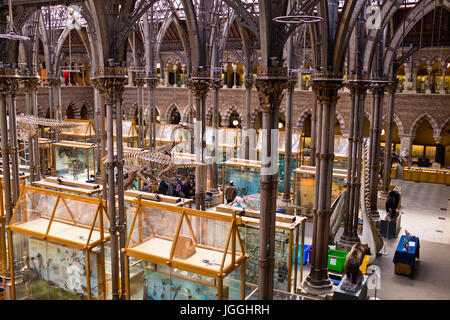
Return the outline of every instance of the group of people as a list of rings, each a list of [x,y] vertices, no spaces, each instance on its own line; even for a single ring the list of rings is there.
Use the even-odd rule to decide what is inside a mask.
[[[180,177],[176,177],[175,184],[169,183],[165,180],[161,180],[158,186],[156,193],[159,194],[172,196],[186,198],[194,198],[195,194],[194,189],[195,191],[195,185],[192,183],[190,178],[181,179]]]

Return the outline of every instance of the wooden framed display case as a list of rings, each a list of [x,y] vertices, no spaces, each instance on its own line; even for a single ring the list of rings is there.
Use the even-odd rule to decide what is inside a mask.
[[[304,207],[296,210],[298,215],[311,217],[314,204],[315,190],[315,182],[316,168],[311,166],[302,166],[294,170],[294,197],[293,201],[296,206]],[[332,202],[345,190],[346,186],[347,170],[339,169],[333,169],[332,185],[331,202]]]
[[[52,166],[52,144],[50,139],[43,138],[39,138],[40,153],[40,157],[41,173],[47,172]]]
[[[233,180],[235,186],[237,190],[237,196],[241,197],[253,194],[260,194],[260,178],[261,162],[257,160],[250,160],[233,158],[223,163],[222,167],[222,187],[224,191],[226,186]]]
[[[28,186],[23,186],[20,196],[15,208],[11,222],[7,227],[8,242],[12,244],[9,253],[9,261],[11,272],[11,298],[19,300],[25,299],[52,300],[65,299],[69,300],[82,299],[105,299],[106,295],[105,264],[105,243],[109,240],[110,236],[107,230],[108,219],[102,199],[92,198]]]
[[[138,142],[139,136],[136,128],[136,124],[134,120],[122,120],[122,134],[123,142],[124,146],[129,147],[136,147],[138,146]],[[116,121],[114,118],[113,123],[113,130],[114,138],[116,141]],[[107,129],[106,127],[107,123],[107,119],[105,117],[105,130]]]
[[[303,280],[303,256],[304,246],[305,226],[306,218],[302,217],[276,213],[275,228],[275,247],[274,254],[275,258],[274,271],[274,289],[290,292],[295,292],[297,287]],[[234,213],[241,218],[238,231],[244,244],[246,254],[249,256],[246,262],[246,286],[258,285],[259,251],[260,212],[252,210],[244,209],[241,207],[222,204],[215,207],[212,211],[217,212],[230,214]],[[300,250],[295,250],[295,248],[300,248]]]
[[[98,197],[102,192],[104,186],[94,183],[78,182],[62,178],[52,177],[46,177],[44,180],[36,181],[32,183],[34,186],[42,188],[47,189],[79,195],[98,198]]]
[[[445,184],[450,184],[450,170],[419,167],[403,167],[403,179],[406,180],[434,183]]]
[[[127,215],[128,239],[124,250],[126,275],[126,299],[171,300],[179,299],[186,300],[202,299],[200,300],[245,299],[245,262],[247,258],[237,227],[240,222],[240,218],[233,214],[207,212],[139,199],[133,199],[129,198],[124,200]]]
[[[75,181],[85,182],[90,179],[91,175],[95,175],[96,171],[96,158],[95,153],[96,145],[89,143],[78,142],[72,141],[62,141],[53,144],[53,156],[55,160],[54,163],[55,167],[53,169],[54,175]]]
[[[150,201],[154,201],[159,203],[163,203],[179,207],[185,207],[192,208],[193,199],[190,199],[178,197],[164,195],[147,192],[144,192],[136,190],[126,190],[124,194],[126,196],[137,198],[141,197],[140,198],[144,200]]]
[[[77,123],[78,127],[66,128],[60,133],[61,138],[65,140],[72,141],[85,142],[94,143],[95,135],[95,130],[92,123],[92,120],[65,119],[64,121]]]

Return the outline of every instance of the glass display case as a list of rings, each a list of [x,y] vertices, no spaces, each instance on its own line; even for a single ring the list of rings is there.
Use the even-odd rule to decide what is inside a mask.
[[[297,209],[297,214],[303,216],[312,217],[314,204],[315,190],[315,182],[316,168],[311,166],[302,166],[294,170],[294,197],[293,201],[296,206],[302,207],[302,209]],[[347,170],[337,169],[333,169],[331,203],[345,190],[346,186]]]
[[[226,185],[228,185],[232,180],[237,190],[237,196],[242,197],[253,194],[260,194],[260,180],[261,162],[257,160],[249,160],[233,158],[223,163],[222,168],[223,175],[222,176],[222,186],[224,191]]]
[[[52,164],[52,151],[51,140],[49,139],[43,138],[39,138],[38,143],[39,141],[40,153],[40,159],[41,173],[44,173],[51,170]]]
[[[62,178],[52,177],[46,177],[45,179],[33,182],[32,185],[38,187],[46,189],[58,191],[78,195],[90,197],[94,197],[98,198],[101,193],[102,193],[103,187],[102,185],[94,183],[80,182],[70,180]]]
[[[66,119],[64,120],[68,122],[77,123],[79,126],[70,128],[65,128],[60,132],[61,139],[72,141],[86,142],[95,143],[95,131],[91,120]]]
[[[125,256],[126,280],[126,299],[163,300],[207,300],[244,299],[245,271],[245,262],[247,257],[236,227],[241,221],[234,215],[227,215],[184,208],[156,202],[132,198],[126,198],[126,207],[128,237],[124,252]]]
[[[160,146],[172,142],[171,137],[172,139],[172,134],[173,130],[176,125],[174,124],[165,124],[155,123],[155,132],[156,146]],[[193,136],[189,130],[177,130],[174,137],[178,141],[182,141],[173,149],[177,152],[182,153],[191,153],[193,140],[191,142],[191,135],[193,139]],[[145,139],[145,143],[147,148],[149,147],[149,141],[148,135]]]
[[[122,120],[122,137],[124,146],[131,147],[138,147],[138,143],[139,137],[136,127],[136,124],[134,120]],[[113,123],[113,131],[114,139],[116,139],[116,121],[114,118]],[[107,130],[107,120],[105,117],[105,130]]]
[[[95,145],[88,143],[69,141],[62,141],[53,144],[53,148],[54,166],[53,171],[56,176],[66,178],[72,180],[85,182],[90,180],[91,175],[95,175],[96,170]]]
[[[13,244],[8,252],[12,278],[11,299],[24,300],[28,299],[41,300],[67,300],[104,299],[106,295],[104,252],[104,245],[110,238],[107,228],[108,218],[101,199],[84,197],[28,186],[24,186],[14,211],[11,223],[7,228],[8,242]]]
[[[275,244],[274,255],[275,259],[274,270],[274,289],[290,292],[295,292],[296,287],[303,281],[303,255],[298,253],[303,252],[306,217],[293,216],[277,213],[275,224]],[[241,224],[238,225],[238,230],[240,237],[244,243],[245,251],[248,256],[246,263],[246,287],[250,284],[258,285],[259,259],[260,218],[260,212],[246,209],[244,211],[242,207],[222,204],[215,207],[216,212],[226,213],[230,214],[234,212],[241,217]],[[298,251],[293,248],[301,248]]]

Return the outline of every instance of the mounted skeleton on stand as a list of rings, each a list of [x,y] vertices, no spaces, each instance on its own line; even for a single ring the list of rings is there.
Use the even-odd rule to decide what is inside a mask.
[[[126,174],[124,182],[124,190],[130,189],[135,179],[138,177],[150,185],[150,189],[153,193],[159,185],[160,181],[164,180],[174,185],[176,184],[176,170],[179,168],[192,168],[204,165],[203,163],[198,163],[190,161],[174,158],[172,154],[172,149],[182,142],[182,139],[176,140],[176,132],[181,129],[187,130],[193,135],[193,129],[192,125],[181,123],[174,127],[171,136],[171,142],[162,146],[158,147],[153,151],[125,152],[124,155],[124,170],[126,170]],[[106,162],[106,156],[102,161]]]

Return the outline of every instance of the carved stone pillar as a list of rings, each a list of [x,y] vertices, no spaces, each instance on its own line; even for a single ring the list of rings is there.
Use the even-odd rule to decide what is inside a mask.
[[[167,67],[163,69],[164,73],[164,86],[167,87],[169,86],[169,68]]]
[[[377,209],[378,187],[380,180],[380,171],[382,156],[383,156],[380,152],[381,128],[384,91],[389,82],[379,79],[374,79],[372,82],[372,96],[373,96],[371,129],[370,134],[370,160],[369,164],[370,176],[370,213],[373,220],[376,221],[381,218]]]
[[[442,81],[441,86],[439,92],[441,94],[445,94],[445,81],[447,69],[446,66],[443,66]]]
[[[12,216],[14,205],[12,194],[14,190],[12,183],[17,182],[19,177],[15,177],[12,173],[10,162],[11,160],[11,149],[12,145],[8,133],[8,102],[11,98],[11,95],[17,91],[18,87],[18,81],[17,81],[15,69],[7,68],[0,68],[0,133],[3,138],[1,140],[2,168],[4,192],[4,208],[6,216],[5,224],[9,224]]]
[[[258,93],[262,114],[262,130],[263,144],[261,154],[260,200],[260,230],[259,253],[259,299],[273,299],[274,258],[275,238],[275,224],[278,178],[278,134],[279,110],[283,96],[283,92],[286,87],[287,81],[287,68],[279,67],[259,67],[255,83]]]
[[[327,263],[328,261],[328,246],[330,226],[331,202],[331,194],[332,176],[334,152],[334,130],[336,118],[336,106],[338,98],[338,91],[342,84],[342,74],[334,72],[328,72],[324,71],[315,73],[312,79],[312,86],[318,101],[318,127],[319,127],[317,139],[318,143],[316,151],[316,171],[315,192],[312,241],[311,266],[311,271],[303,283],[303,287],[308,293],[315,294],[325,294],[329,293],[334,289],[328,275]]]
[[[206,146],[205,136],[206,124],[206,108],[205,104],[209,88],[209,73],[204,72],[194,72],[191,81],[192,88],[194,95],[194,103],[196,111],[195,134],[195,158],[197,162],[205,163],[204,154],[204,150]],[[206,191],[206,166],[196,168],[195,199],[196,209],[202,210],[206,209],[205,199]]]
[[[249,78],[247,77],[244,81],[245,86],[246,90],[246,127],[247,133],[246,133],[244,138],[245,152],[244,158],[246,159],[250,159],[250,155],[255,153],[256,152],[250,150],[250,130],[253,128],[250,128],[251,116],[251,100],[252,90],[254,82],[254,78]]]
[[[123,297],[125,286],[124,257],[121,249],[125,248],[126,236],[126,220],[124,210],[123,169],[123,152],[122,129],[122,96],[127,77],[126,76],[126,69],[121,67],[101,67],[96,73],[94,77],[99,86],[99,89],[105,94],[105,98],[107,122],[107,163],[106,161],[108,186],[107,197],[107,210],[110,221],[110,225],[109,229],[111,240],[111,268],[112,290],[112,298],[116,300]],[[116,140],[117,154],[114,153],[113,110],[114,104],[116,108]],[[119,265],[122,283],[121,284],[122,292],[119,291]],[[116,216],[116,202],[115,195],[117,189],[118,216]],[[117,184],[115,177],[115,169],[117,169]],[[120,256],[120,265],[119,262],[119,254]]]
[[[349,251],[354,244],[360,241],[357,233],[357,229],[359,206],[359,197],[361,169],[362,152],[364,113],[364,104],[367,85],[367,81],[360,76],[347,75],[347,85],[350,91],[351,98],[350,129],[348,135],[348,153],[347,186],[344,207],[345,212],[344,219],[344,231],[337,244],[336,249]]]
[[[387,87],[388,96],[387,107],[387,111],[385,141],[385,146],[383,170],[383,183],[382,192],[387,195],[389,192],[391,167],[392,165],[391,159],[392,151],[392,137],[394,125],[395,94],[398,85],[398,81],[397,80],[391,81]]]

